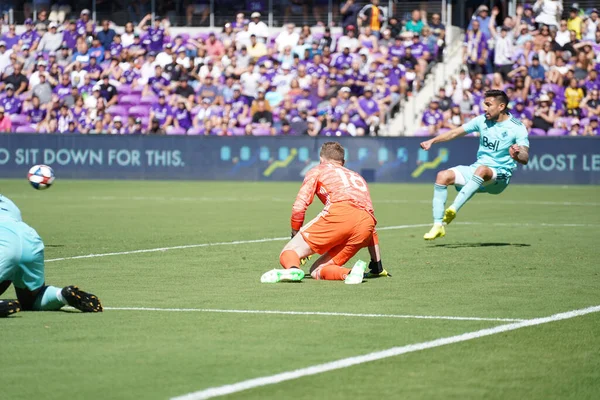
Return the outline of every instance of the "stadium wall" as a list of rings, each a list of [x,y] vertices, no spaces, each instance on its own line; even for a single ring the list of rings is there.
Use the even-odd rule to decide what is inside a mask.
[[[318,151],[321,144],[331,138],[283,137],[174,137],[54,135],[0,135],[0,178],[22,178],[33,164],[47,164],[53,167],[58,178],[94,179],[167,179],[299,181],[310,168],[318,162]],[[370,182],[432,182],[438,170],[461,164],[471,164],[475,159],[478,142],[477,138],[466,138],[442,144],[427,152],[420,149],[419,144],[423,138],[338,138],[347,149],[347,167],[361,173]],[[600,138],[592,137],[548,138],[531,138],[531,160],[527,166],[519,166],[513,177],[512,183],[569,184],[600,184]]]

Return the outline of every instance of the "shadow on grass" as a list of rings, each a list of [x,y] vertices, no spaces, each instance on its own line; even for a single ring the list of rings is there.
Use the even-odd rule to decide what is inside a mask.
[[[433,247],[452,248],[466,248],[489,247],[530,247],[530,244],[518,243],[489,242],[478,242],[474,243],[459,243],[441,244],[437,244]]]
[[[57,244],[58,245],[46,244],[43,246],[50,248],[56,248],[65,247],[65,245]]]

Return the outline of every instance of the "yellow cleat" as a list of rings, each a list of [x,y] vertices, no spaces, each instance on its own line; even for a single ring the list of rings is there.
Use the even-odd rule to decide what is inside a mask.
[[[304,266],[312,257],[312,255],[310,255],[300,260],[301,266]]]
[[[445,210],[445,213],[443,219],[443,223],[448,224],[450,224],[456,216],[456,210],[454,207],[450,206],[449,208]]]
[[[424,239],[427,240],[433,240],[439,237],[444,237],[445,235],[445,229],[443,225],[438,224],[434,224],[434,225],[429,232],[424,235]]]
[[[385,269],[383,269],[382,272],[378,273],[374,273],[370,271],[365,274],[365,277],[366,279],[384,277],[392,277],[392,275]]]

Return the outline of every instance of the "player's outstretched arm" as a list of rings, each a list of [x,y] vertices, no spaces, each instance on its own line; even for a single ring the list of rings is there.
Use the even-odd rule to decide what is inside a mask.
[[[465,129],[461,126],[453,129],[447,132],[437,136],[429,140],[425,141],[420,144],[421,148],[425,150],[429,150],[433,144],[438,143],[450,141],[459,137],[466,135]]]
[[[529,159],[528,147],[526,146],[520,146],[516,144],[515,144],[510,147],[509,151],[510,155],[514,160],[523,165],[525,165],[528,163]]]

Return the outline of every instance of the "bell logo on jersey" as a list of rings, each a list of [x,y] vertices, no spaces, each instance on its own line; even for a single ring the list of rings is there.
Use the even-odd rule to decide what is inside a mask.
[[[494,151],[497,151],[499,146],[500,142],[499,140],[494,141],[490,141],[486,136],[483,136],[482,139],[482,146]]]

